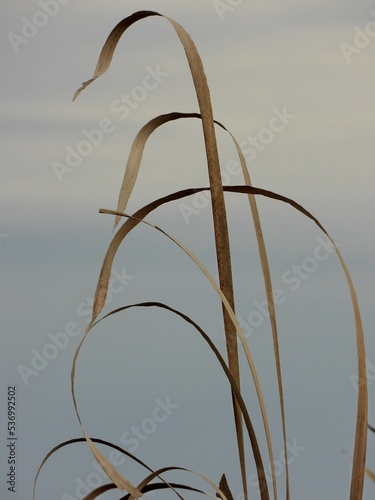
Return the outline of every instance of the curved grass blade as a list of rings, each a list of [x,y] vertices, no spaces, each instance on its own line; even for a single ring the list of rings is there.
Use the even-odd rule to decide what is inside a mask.
[[[137,487],[141,490],[149,484],[156,476],[156,474],[159,475],[169,471],[183,471],[191,473],[197,476],[202,479],[209,484],[214,488],[216,492],[222,500],[228,500],[221,490],[209,479],[205,476],[192,470],[180,467],[173,466],[171,467],[165,467],[160,469],[154,473],[151,474],[142,481]],[[207,496],[214,499],[217,498],[207,493],[203,493]],[[134,500],[131,495],[129,500]]]
[[[289,482],[289,468],[287,456],[287,449],[286,424],[282,380],[278,340],[275,305],[272,290],[272,283],[266,249],[262,232],[260,220],[255,197],[249,193],[248,197],[257,239],[259,252],[263,273],[273,339],[275,360],[279,395],[284,447],[284,457],[286,477],[286,500],[290,499]],[[143,126],[134,139],[129,155],[122,184],[119,195],[117,211],[124,212],[136,181],[146,143],[151,134],[159,127],[165,124],[178,119],[195,118],[202,119],[201,115],[197,113],[183,113],[173,112],[155,117]],[[213,122],[229,134],[235,145],[239,158],[244,178],[245,184],[251,186],[250,176],[247,169],[245,159],[241,149],[237,141],[231,132],[221,123],[215,120]],[[274,460],[271,437],[267,434],[267,443],[270,459],[274,496],[275,500],[277,500],[277,487]],[[120,217],[117,215],[115,218],[114,228],[118,224]]]
[[[113,489],[117,489],[116,485],[112,483],[107,483],[96,488],[84,497],[82,500],[94,500],[100,496],[102,494],[108,491]]]
[[[198,324],[194,322],[191,318],[180,311],[160,302],[142,302],[144,303],[132,304],[115,309],[96,321],[92,326],[93,327],[107,318],[115,314],[137,307],[156,307],[164,309],[175,314],[194,327],[200,334],[209,346],[220,363],[223,370],[230,384],[244,418],[245,425],[248,432],[250,442],[253,449],[254,457],[257,468],[258,478],[262,494],[261,498],[269,499],[267,482],[261,455],[255,432],[245,403],[243,399],[239,388],[224,359],[211,339]]]
[[[366,365],[366,358],[364,336],[362,323],[358,301],[354,285],[349,270],[343,257],[336,243],[329,233],[315,217],[301,206],[292,200],[280,195],[263,190],[259,190],[257,194],[267,196],[288,203],[313,221],[324,233],[330,241],[335,249],[346,278],[350,294],[355,322],[357,353],[358,386],[356,426],[354,449],[354,457],[352,470],[350,496],[350,500],[356,500],[362,498],[364,485],[367,439],[368,399],[368,391]]]
[[[183,28],[171,19],[167,18],[174,27],[185,49],[192,74],[202,115],[203,128],[205,138],[214,216],[214,225],[217,248],[219,273],[221,285],[227,283],[228,271],[230,263],[229,241],[226,227],[225,209],[220,178],[220,171],[213,122],[212,109],[206,80],[200,58],[192,41]],[[354,287],[344,261],[336,246],[336,250],[345,273],[349,287],[353,306],[356,325],[359,383],[355,448],[355,455],[358,459],[353,462],[351,489],[351,500],[362,497],[365,465],[367,429],[364,420],[367,415],[367,389],[363,334],[358,305]],[[75,96],[97,77],[108,69],[115,48],[120,37],[127,27],[138,20],[151,15],[161,15],[150,10],[137,13],[123,21],[113,30],[104,47],[95,72],[94,78],[84,84]],[[230,364],[237,357],[236,336],[231,334],[231,326],[224,313],[224,319],[228,349],[228,357]],[[223,290],[233,303],[233,286]],[[217,219],[224,216],[224,223]],[[237,435],[240,429],[237,425]],[[124,27],[127,21],[128,26]]]
[[[34,480],[33,493],[33,500],[35,500],[36,488],[37,480],[43,467],[50,457],[59,450],[63,448],[72,444],[81,443],[87,443],[85,438],[74,438],[61,443],[56,446],[46,454],[39,467]],[[150,472],[154,472],[152,469],[134,455],[120,447],[108,441],[97,438],[91,438],[91,441],[96,443],[105,445],[114,449],[127,456],[137,463],[145,468]]]
[[[86,432],[83,426],[82,427],[83,433],[89,447],[94,457],[103,470],[107,475],[110,480],[122,491],[126,491],[130,493],[135,499],[139,498],[143,495],[140,490],[128,480],[121,475],[113,465],[100,451],[95,445]]]
[[[170,482],[172,483],[170,483],[173,488],[177,490],[182,489],[184,490],[196,492],[200,494],[207,495],[204,491],[198,489],[184,484],[174,483]],[[169,488],[168,487],[165,483],[153,483],[146,485],[143,489],[142,487],[142,492],[145,493],[152,491]],[[124,496],[120,499],[118,500],[129,500],[131,495],[127,494],[128,495]]]
[[[142,490],[142,494],[149,492],[164,489],[171,487],[176,490],[180,489],[184,490],[191,491],[205,495],[206,493],[196,488],[191,487],[187,485],[176,483],[170,483],[170,487],[167,483],[153,483],[145,486]],[[113,483],[109,483],[99,487],[94,490],[89,494],[82,499],[85,500],[95,500],[100,495],[105,492],[117,488]],[[130,500],[130,493],[118,499],[121,500]]]
[[[273,192],[266,190],[249,186],[228,186],[223,189],[229,192],[235,192],[247,194],[260,195],[286,203],[290,205],[294,208],[313,221],[323,232],[331,242],[335,249],[346,277],[351,298],[354,316],[356,332],[357,356],[359,383],[358,392],[356,427],[350,499],[353,500],[362,496],[364,483],[367,437],[367,425],[368,403],[366,363],[365,348],[363,330],[358,302],[353,282],[345,261],[334,240],[318,220],[309,212],[293,200]],[[103,265],[104,266],[113,260],[116,250],[127,233],[130,229],[125,223],[116,234],[109,247]],[[188,190],[184,190],[149,204],[138,212],[137,215],[141,213],[144,218],[146,210],[152,210],[167,200],[178,199],[187,195]],[[198,188],[190,191],[190,195],[201,190],[206,190],[206,188]],[[107,213],[118,214],[114,211],[107,211]],[[110,259],[107,263],[107,257]],[[137,224],[133,224],[133,228]],[[125,231],[122,230],[126,227]]]
[[[193,81],[201,115],[211,195],[211,200],[217,262],[220,287],[234,310],[234,297],[229,236],[219,160],[210,93],[202,62],[196,47],[190,36],[182,26],[171,18],[152,11],[139,11],[119,22],[109,35],[101,51],[94,75],[91,79],[84,83],[74,96],[73,100],[78,96],[80,92],[108,69],[118,42],[123,34],[131,25],[140,20],[152,16],[164,17],[173,27],[184,49]],[[240,385],[240,375],[237,340],[236,332],[225,308],[223,308],[223,318],[229,367],[237,381]],[[241,416],[232,396],[238,449],[245,500],[247,500],[247,486],[246,469]]]
[[[287,455],[287,443],[286,420],[280,357],[275,305],[274,301],[272,280],[268,258],[262,230],[259,213],[256,201],[255,195],[249,193],[248,198],[256,235],[264,282],[273,341],[273,346],[277,378],[283,440],[285,475],[286,500],[290,500],[289,461]],[[245,158],[238,142],[231,132],[218,122],[218,125],[228,132],[234,142],[240,162],[244,179],[246,185],[251,187],[252,185]],[[267,434],[267,441],[271,467],[271,471],[274,495],[274,499],[277,500],[277,490],[274,455],[270,436]]]
[[[139,171],[146,143],[149,138],[154,131],[161,126],[172,121],[184,118],[201,118],[201,115],[197,113],[186,113],[172,112],[155,117],[144,125],[137,134],[132,144],[125,170],[125,172],[118,198],[117,211],[121,212],[125,211],[136,181]],[[121,219],[120,215],[115,217],[114,227],[115,229]]]
[[[112,60],[113,54],[119,40],[125,31],[133,24],[140,20],[150,16],[162,16],[155,11],[139,11],[126,18],[116,25],[108,37],[102,49],[93,77],[87,81],[83,83],[81,87],[76,91],[73,97],[73,102],[85,88],[93,82],[101,75],[107,71]]]
[[[83,342],[87,334],[86,332],[76,351],[74,356],[71,374],[71,390],[73,401],[75,411],[86,441],[94,457],[108,477],[116,486],[116,487],[122,491],[126,491],[130,493],[136,498],[140,498],[142,494],[132,483],[121,475],[113,465],[99,450],[86,432],[79,414],[75,395],[74,386],[75,372],[76,360]]]
[[[184,245],[168,233],[163,230],[159,227],[142,220],[141,222],[155,229],[160,232],[180,247],[198,266],[208,279],[220,298],[232,322],[234,327],[240,338],[253,379],[262,416],[264,426],[267,436],[270,436],[268,419],[264,401],[263,394],[256,368],[245,337],[241,327],[228,300],[207,269],[191,251]],[[113,211],[101,209],[99,212],[114,215],[121,214],[121,216],[132,217],[128,215]],[[261,498],[268,499],[268,489]]]

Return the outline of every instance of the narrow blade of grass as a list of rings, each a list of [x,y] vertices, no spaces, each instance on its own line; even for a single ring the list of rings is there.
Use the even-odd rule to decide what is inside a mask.
[[[246,427],[252,447],[258,474],[259,481],[261,492],[261,498],[269,499],[267,482],[263,464],[255,432],[248,411],[237,384],[220,352],[210,338],[190,317],[175,309],[165,304],[157,302],[146,302],[144,303],[132,304],[113,310],[95,322],[87,332],[76,350],[79,352],[89,332],[92,328],[105,319],[115,314],[137,307],[156,307],[164,309],[177,315],[195,328],[211,348],[221,365],[228,379],[241,411],[243,415]],[[220,488],[217,488],[212,481],[198,473],[187,469],[176,467],[172,467],[167,470],[184,470],[191,472],[208,481],[210,485],[214,487],[217,493],[223,494]],[[160,475],[165,469],[151,472],[148,477],[147,481],[143,481],[138,487],[138,489],[143,489],[143,486],[153,479],[156,475]],[[76,363],[78,356],[77,352],[74,363]],[[221,293],[220,288],[217,292]]]
[[[125,170],[125,172],[118,198],[117,211],[121,212],[125,211],[136,181],[140,167],[146,143],[153,132],[161,126],[172,121],[184,118],[201,118],[201,115],[197,113],[186,113],[172,112],[155,117],[144,125],[137,134],[132,144]],[[121,216],[116,216],[114,226],[115,228],[121,219]]]
[[[365,473],[366,446],[367,438],[367,423],[368,405],[367,382],[365,348],[363,332],[359,307],[353,283],[345,261],[334,240],[318,220],[309,212],[293,200],[273,192],[259,188],[248,186],[228,186],[223,188],[225,191],[264,196],[287,203],[310,219],[324,232],[331,242],[334,247],[346,276],[351,298],[355,322],[357,346],[358,369],[359,379],[359,390],[357,404],[357,414],[353,464],[350,499],[353,500],[362,496]],[[108,256],[108,261],[103,263],[104,266],[113,260],[115,253],[123,238],[129,232],[130,228],[126,226],[126,222],[116,234],[109,247],[105,260]],[[141,215],[144,217],[147,211],[151,211],[164,202],[179,198],[186,195],[188,190],[174,194],[152,203],[137,212],[137,216]],[[138,221],[134,221],[131,226],[134,228]],[[117,215],[116,211],[105,211]],[[199,192],[198,188],[189,193]],[[123,227],[127,227],[124,232]],[[122,216],[125,214],[118,214]]]
[[[136,498],[140,498],[142,494],[132,483],[121,475],[112,464],[98,449],[88,435],[83,425],[78,409],[74,386],[75,378],[76,362],[83,343],[89,331],[86,331],[74,354],[73,363],[71,373],[71,392],[73,400],[73,405],[85,439],[94,457],[112,482],[122,491],[126,491],[132,494]]]
[[[250,368],[256,391],[261,411],[264,427],[269,438],[269,424],[260,382],[251,353],[244,334],[240,325],[235,315],[234,311],[225,295],[207,269],[191,251],[184,245],[168,233],[160,228],[143,220],[141,222],[155,229],[163,234],[171,240],[185,252],[198,266],[208,279],[219,296],[236,332],[239,336]],[[265,500],[269,498],[268,487],[261,484],[261,498]],[[114,215],[119,215],[127,217],[132,217],[118,212],[101,209],[101,213],[106,213]],[[261,474],[263,478],[264,471]]]
[[[200,334],[209,346],[220,363],[223,370],[228,380],[239,407],[242,413],[252,448],[256,466],[261,493],[261,498],[269,499],[268,488],[265,472],[257,439],[248,410],[241,394],[240,390],[225,361],[216,346],[204,330],[197,325],[190,317],[179,311],[165,304],[158,302],[143,302],[145,303],[132,304],[118,308],[110,312],[95,322],[92,326],[93,327],[110,316],[126,311],[133,308],[143,307],[156,307],[164,309],[175,314],[194,327]],[[239,324],[237,323],[239,330],[239,335],[243,337],[243,333]],[[218,294],[223,294],[218,287],[217,287]],[[153,227],[159,231],[160,228]]]
[[[193,42],[181,25],[166,16],[166,18],[172,25],[184,47],[194,83],[201,115],[205,143],[210,186],[220,289],[223,295],[223,314],[226,337],[229,367],[239,386],[240,382],[235,323],[229,311],[234,312],[234,300],[229,241],[223,191],[210,96],[207,82],[200,57]],[[238,190],[237,192],[245,192],[249,195],[260,194],[287,202],[315,221],[325,233],[334,246],[346,276],[353,307],[356,331],[359,385],[357,407],[357,417],[350,499],[355,500],[362,497],[364,480],[367,437],[367,383],[364,340],[359,308],[354,286],[345,262],[334,241],[317,220],[296,203],[281,196],[268,193],[264,190],[253,191],[249,190],[245,191]],[[285,446],[285,425],[282,388],[275,314],[271,292],[272,286],[263,239],[260,232],[259,216],[252,199],[249,198],[257,231],[259,248],[269,305],[273,337],[282,414],[284,439]],[[76,98],[83,89],[108,69],[118,41],[126,29],[137,21],[149,16],[160,16],[160,14],[150,11],[140,11],[119,23],[109,36],[102,50],[93,78],[83,84],[73,97]],[[246,474],[242,430],[242,421],[238,407],[234,404],[234,409],[238,446],[245,499],[247,498],[246,485]],[[289,494],[287,479],[287,496]]]
[[[176,483],[165,483],[154,483],[145,485],[142,489],[143,494],[154,491],[173,488],[175,491],[180,489],[195,492],[203,495],[210,496],[203,491],[196,488],[191,487],[187,485]],[[108,483],[97,488],[82,499],[85,500],[94,500],[100,496],[103,492],[104,493],[117,487],[112,483]],[[118,500],[130,500],[131,496],[132,495],[128,494]],[[184,498],[180,496],[180,498]]]
[[[117,489],[116,485],[112,483],[107,483],[96,488],[84,497],[82,500],[94,500],[100,496],[102,494],[108,491],[113,489]]]
[[[220,167],[210,94],[202,62],[196,47],[190,36],[180,24],[168,17],[152,11],[139,11],[118,23],[107,38],[100,55],[93,77],[82,85],[75,94],[73,100],[78,97],[81,91],[85,88],[109,68],[115,49],[123,33],[134,23],[150,16],[160,16],[168,20],[175,30],[185,51],[195,89],[202,120],[202,125],[206,151],[206,155],[210,187],[217,262],[220,287],[234,310],[234,297],[231,262],[229,238]],[[238,384],[240,384],[240,374],[236,331],[224,307],[223,309],[223,317],[229,366]],[[233,407],[242,480],[245,500],[247,500],[247,489],[246,468],[243,438],[242,422],[238,408],[233,399]]]
[[[272,290],[272,283],[266,249],[262,232],[255,196],[249,193],[248,197],[256,234],[264,279],[273,339],[275,360],[277,376],[284,445],[284,456],[286,476],[286,500],[290,499],[289,482],[289,470],[287,454],[287,449],[286,424],[283,391],[276,318],[276,314]],[[126,167],[124,177],[120,191],[118,200],[117,211],[124,212],[137,178],[141,163],[144,149],[147,141],[152,133],[159,127],[174,120],[195,118],[202,119],[201,115],[197,113],[182,113],[174,112],[155,117],[142,127],[133,142]],[[242,169],[245,184],[251,186],[251,181],[244,156],[240,147],[237,141],[231,132],[221,123],[215,120],[213,122],[228,133],[232,139],[237,151]],[[274,495],[275,500],[277,500],[277,490],[275,469],[271,435],[266,427],[267,448],[269,452]],[[118,224],[120,217],[116,215],[114,226]]]
[[[107,475],[110,480],[115,484],[118,489],[129,492],[135,499],[140,498],[142,495],[141,491],[128,480],[122,476],[108,459],[102,454],[88,435],[82,425],[83,433],[89,447],[93,455],[103,470]]]
[[[171,481],[170,486],[172,487],[176,490],[180,490],[180,489],[188,491],[196,492],[200,494],[205,495],[207,496],[205,492],[196,488],[184,484],[176,483],[172,483]],[[169,486],[165,483],[153,483],[145,486],[142,490],[143,493],[159,490],[163,489],[167,489]],[[118,500],[128,500],[130,499],[130,495],[129,494]]]
[[[38,469],[34,479],[33,496],[33,500],[35,500],[37,480],[45,464],[50,458],[54,454],[61,449],[68,446],[79,443],[87,443],[85,438],[74,438],[60,443],[47,453],[40,465]],[[152,469],[134,455],[120,447],[108,441],[96,438],[91,438],[91,441],[100,444],[110,447],[123,454],[127,456],[131,459],[139,464],[150,472],[154,472]]]
[[[222,491],[210,479],[203,475],[199,473],[192,470],[181,467],[173,466],[165,467],[158,470],[152,473],[141,482],[138,486],[139,489],[142,490],[156,477],[166,472],[173,471],[182,471],[190,473],[197,476],[209,484],[219,495],[222,500],[228,500]],[[215,497],[208,493],[204,492],[205,495],[209,497],[214,499]],[[130,495],[129,500],[134,500]]]

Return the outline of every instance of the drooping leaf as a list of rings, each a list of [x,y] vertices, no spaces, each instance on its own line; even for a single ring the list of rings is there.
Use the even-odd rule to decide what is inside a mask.
[[[289,482],[289,468],[287,454],[286,420],[285,413],[281,369],[275,308],[272,283],[266,249],[261,227],[255,196],[248,193],[249,202],[254,224],[263,273],[273,339],[275,360],[279,395],[284,447],[284,457],[286,477],[286,500],[290,499]],[[196,118],[201,119],[201,115],[197,113],[180,113],[174,112],[155,117],[143,126],[134,139],[129,155],[122,184],[119,195],[117,207],[117,211],[124,212],[136,181],[140,167],[145,146],[151,134],[159,127],[174,120]],[[214,120],[215,124],[227,132],[234,142],[240,162],[244,179],[246,185],[251,186],[251,181],[244,156],[239,144],[231,132],[220,122]],[[275,500],[277,500],[277,490],[273,451],[271,437],[266,426],[266,434],[267,444],[270,460],[274,494]],[[116,215],[114,226],[118,224],[120,216]]]
[[[63,442],[54,447],[53,449],[48,452],[42,461],[38,469],[34,480],[33,495],[33,500],[35,500],[37,480],[45,464],[50,458],[54,454],[61,449],[67,446],[78,443],[86,443],[86,438],[75,438]],[[136,456],[120,447],[108,441],[97,438],[91,438],[91,441],[100,444],[110,447],[123,454],[127,456],[131,459],[145,468],[150,472],[154,471],[142,461],[136,457]]]
[[[126,311],[133,308],[143,307],[157,307],[168,311],[175,314],[194,327],[210,347],[218,360],[229,382],[239,407],[242,413],[249,438],[251,444],[256,465],[259,483],[262,494],[265,498],[269,498],[268,487],[262,459],[257,439],[248,410],[242,396],[239,388],[226,363],[215,344],[205,332],[187,315],[165,304],[158,302],[142,302],[144,303],[132,304],[118,308],[110,312],[95,322],[92,326],[93,327],[107,318],[115,314]],[[244,336],[238,321],[232,316],[233,312],[229,309],[229,311],[239,331],[240,338],[243,340]],[[221,290],[216,285],[218,294],[222,295]],[[223,295],[222,297],[228,308],[228,303]]]
[[[208,88],[200,58],[192,41],[183,28],[170,18],[166,18],[174,27],[185,49],[195,86],[202,119],[203,130],[205,139],[207,159],[209,174],[219,275],[223,306],[229,365],[239,385],[239,375],[234,315],[234,304],[228,233],[226,225],[226,216],[214,127],[212,110]],[[365,350],[362,327],[357,298],[352,280],[344,260],[333,240],[316,219],[309,215],[309,217],[317,223],[331,241],[334,246],[346,276],[353,306],[356,331],[359,384],[357,407],[357,419],[350,499],[356,500],[362,497],[365,468],[367,433],[367,387],[365,357]],[[146,17],[160,14],[149,11],[141,11],[123,21],[113,30],[102,51],[93,79],[85,83],[75,96],[92,81],[108,69],[114,51],[118,41],[125,30],[133,23]],[[274,308],[270,294],[272,289],[265,249],[258,237],[258,244],[260,252],[267,293],[272,329],[279,388],[279,396],[282,406],[282,414],[284,414],[281,375],[279,367],[277,332],[274,314]],[[234,408],[243,483],[246,491],[246,477],[244,478],[245,465],[241,425],[238,408],[235,403]],[[273,197],[270,193],[266,194],[260,190],[256,192],[247,190],[252,209],[254,221],[257,226],[257,218],[251,196],[258,194]],[[306,211],[290,200],[289,203],[306,215]],[[285,444],[285,421],[283,416],[283,422],[284,444]],[[277,195],[276,199],[287,201],[284,197]],[[287,481],[287,496],[289,495]],[[105,296],[106,291],[101,290]]]
[[[82,85],[75,94],[73,100],[77,98],[80,92],[108,69],[118,42],[126,30],[135,23],[150,16],[164,17],[173,27],[184,49],[194,85],[201,117],[206,154],[208,173],[210,185],[213,223],[215,239],[216,257],[219,276],[220,287],[234,310],[234,296],[229,238],[226,211],[221,177],[221,173],[210,93],[203,65],[200,56],[192,39],[183,27],[173,19],[153,11],[138,11],[119,22],[109,35],[102,49],[93,77]],[[240,384],[240,374],[236,331],[224,307],[223,309],[223,318],[229,367],[239,386]],[[247,487],[246,468],[243,438],[242,422],[239,409],[232,397],[239,456],[244,494],[247,500]]]
[[[337,254],[345,274],[351,298],[353,309],[356,331],[357,351],[359,382],[359,386],[357,404],[357,414],[353,464],[350,499],[353,500],[363,493],[363,488],[365,472],[365,466],[367,435],[367,422],[368,406],[366,361],[363,331],[359,307],[354,286],[348,269],[344,259],[335,242],[319,221],[309,212],[293,200],[281,195],[262,189],[249,186],[228,186],[223,189],[229,192],[234,192],[265,196],[289,204],[310,219],[324,232],[331,242]],[[188,194],[188,190],[183,191],[169,196],[151,203],[136,213],[137,217],[133,221],[132,228],[136,226],[140,221],[139,216],[145,217],[147,213],[166,201],[172,201]],[[125,223],[116,234],[109,247],[103,265],[104,266],[113,259],[118,247],[125,236],[130,231],[130,226],[126,227]],[[199,193],[199,189],[192,189],[189,194]],[[105,211],[117,215],[124,215],[113,211]],[[201,188],[202,191],[207,188]]]
[[[173,490],[184,490],[198,493],[203,495],[210,496],[201,490],[192,487],[187,485],[176,483],[166,483],[162,482],[160,483],[154,483],[145,485],[142,489],[142,493],[144,494],[148,492],[155,491],[163,489],[168,489],[173,488]],[[84,497],[83,500],[94,500],[100,496],[103,493],[112,489],[114,489],[117,487],[112,483],[108,483],[97,488]],[[131,498],[130,494],[125,494],[127,495],[121,497],[119,500],[128,500]],[[179,497],[183,499],[180,495]]]

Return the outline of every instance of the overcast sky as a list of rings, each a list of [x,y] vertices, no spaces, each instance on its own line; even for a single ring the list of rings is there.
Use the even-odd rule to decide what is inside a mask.
[[[0,407],[2,412],[0,467],[2,474],[1,498],[31,499],[34,475],[45,454],[61,441],[81,436],[70,395],[70,372],[73,356],[86,325],[100,267],[112,234],[112,218],[98,213],[100,207],[115,209],[129,150],[139,128],[156,115],[172,111],[195,112],[199,111],[185,55],[172,27],[162,18],[149,18],[132,27],[120,41],[110,69],[72,102],[73,93],[93,74],[102,45],[116,23],[139,8],[155,10],[179,21],[193,38],[202,57],[209,84],[215,117],[230,129],[242,146],[254,185],[278,192],[296,200],[318,217],[340,245],[356,286],[365,330],[369,376],[369,422],[375,425],[374,256],[374,97],[375,7],[371,1],[222,0],[216,1],[24,0],[3,2],[1,18],[1,208],[0,235],[2,330]],[[77,396],[82,419],[90,435],[127,447],[153,468],[176,464],[197,470],[216,482],[225,471],[236,500],[242,499],[228,386],[215,359],[198,335],[178,319],[158,310],[131,310],[108,319],[91,332],[77,365]],[[325,237],[309,220],[278,202],[258,200],[275,288],[279,294],[278,315],[290,458],[292,499],[341,499],[349,497],[351,461],[341,450],[352,453],[356,410],[356,358],[353,314],[343,272]],[[138,227],[121,249],[114,265],[111,302],[105,309],[148,300],[163,301],[189,315],[206,330],[225,353],[219,299],[193,263],[178,248],[150,228]],[[243,196],[227,195],[237,312],[252,350],[265,395],[276,456],[280,454],[282,442],[270,328],[262,306],[265,296],[253,228]],[[163,126],[151,137],[128,209],[132,212],[152,200],[182,188],[208,185],[200,121],[184,120]],[[77,500],[102,479],[85,445],[74,445],[53,455],[40,476],[36,499]],[[173,203],[152,213],[148,220],[167,230],[190,247],[216,276],[209,202],[202,196]],[[6,422],[7,387],[17,385],[17,495],[4,487],[8,456]],[[234,145],[223,131],[217,132],[224,183],[241,184]],[[248,368],[243,364],[243,388],[268,466],[260,417]],[[120,463],[118,470],[136,484],[146,473],[129,462]],[[375,435],[368,436],[368,467],[375,471]],[[249,498],[259,498],[252,479],[253,465],[249,449]],[[366,478],[364,499],[374,498],[375,484]],[[284,468],[279,461],[279,498],[284,498]],[[206,486],[187,475],[178,475],[178,480]],[[122,495],[113,491],[102,498],[117,499]],[[152,498],[173,498],[164,492]]]

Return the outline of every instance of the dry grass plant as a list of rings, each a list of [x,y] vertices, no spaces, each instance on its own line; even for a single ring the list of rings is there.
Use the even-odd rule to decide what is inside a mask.
[[[222,124],[214,120],[209,89],[200,56],[191,38],[182,26],[172,19],[153,11],[139,11],[119,22],[109,35],[102,49],[93,77],[82,85],[74,95],[74,99],[92,82],[108,69],[118,42],[126,30],[135,23],[151,16],[161,17],[172,25],[185,51],[192,77],[199,106],[199,113],[170,113],[156,117],[143,126],[135,138],[129,156],[116,210],[100,210],[100,212],[114,215],[116,231],[105,256],[96,289],[91,321],[74,355],[71,377],[71,388],[75,410],[84,437],[61,443],[48,453],[37,472],[34,485],[34,499],[36,494],[36,481],[43,466],[52,454],[69,444],[85,441],[95,458],[108,476],[110,482],[87,495],[84,500],[97,499],[102,493],[114,489],[127,493],[122,499],[138,499],[147,491],[169,488],[181,499],[183,490],[212,496],[186,484],[169,483],[163,476],[170,470],[185,470],[177,467],[167,467],[154,471],[136,457],[114,444],[97,439],[91,439],[85,429],[79,413],[75,392],[75,371],[81,348],[92,328],[107,317],[130,308],[158,307],[177,315],[193,327],[208,344],[224,370],[232,391],[233,412],[236,427],[238,452],[244,498],[248,500],[247,469],[245,454],[245,436],[249,439],[257,471],[261,500],[278,499],[275,469],[272,465],[272,491],[270,492],[266,479],[264,461],[248,409],[241,394],[238,338],[245,353],[249,369],[254,382],[262,416],[270,463],[274,465],[272,441],[261,386],[247,341],[235,314],[231,261],[227,217],[224,196],[226,191],[248,197],[250,211],[256,234],[267,296],[276,367],[286,469],[285,498],[289,500],[290,496],[287,450],[286,422],[276,316],[272,292],[272,283],[256,200],[256,196],[265,196],[279,202],[288,204],[316,224],[332,243],[342,266],[349,288],[355,321],[359,380],[357,411],[350,494],[350,500],[362,499],[365,474],[369,472],[365,467],[367,431],[367,388],[364,340],[359,309],[354,286],[345,262],[333,239],[318,220],[298,203],[279,194],[252,186],[245,160],[238,142]],[[172,241],[193,260],[212,285],[222,303],[224,329],[226,338],[227,360],[224,359],[210,337],[189,317],[165,304],[157,302],[130,304],[113,311],[98,319],[105,305],[112,265],[117,251],[124,239],[139,224],[146,224]],[[153,201],[130,215],[126,214],[126,208],[137,178],[147,140],[156,129],[169,122],[182,119],[195,119],[201,121],[204,138],[210,187],[186,189]],[[145,219],[149,213],[164,204],[190,196],[202,190],[209,190],[211,198],[219,283],[214,280],[202,262],[179,241],[159,227],[150,224]],[[244,185],[222,186],[215,128],[220,127],[230,134],[236,148],[242,168]],[[140,484],[133,484],[130,478],[123,477],[99,450],[96,444],[104,444],[126,454],[146,468],[148,474]],[[233,498],[224,475],[218,486],[209,479],[193,471],[187,471],[201,477],[214,491],[217,497],[229,500]]]

